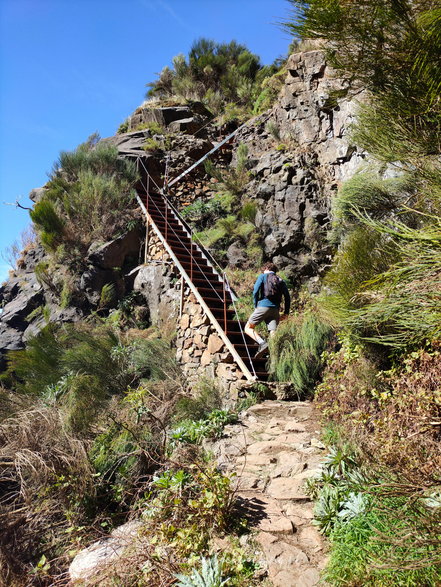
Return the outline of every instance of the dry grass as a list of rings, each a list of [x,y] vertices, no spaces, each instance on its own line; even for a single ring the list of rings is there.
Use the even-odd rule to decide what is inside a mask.
[[[378,366],[363,355],[348,361],[344,357],[345,349],[336,354],[328,366],[324,381],[319,387],[318,402],[326,418],[341,423],[347,436],[375,463],[387,467],[415,486],[428,487],[439,485],[439,472],[441,468],[441,392],[439,384],[441,373],[441,353],[439,344],[434,344],[430,349],[412,353],[394,370],[387,372],[378,372]]]
[[[36,555],[38,560],[44,552],[54,554],[52,548],[56,540],[59,548],[63,543],[62,535],[67,544],[69,536],[65,532],[77,517],[73,501],[77,495],[94,495],[93,479],[84,444],[72,437],[64,431],[60,414],[57,410],[43,407],[37,407],[20,413],[3,421],[0,426],[0,525],[2,529],[0,536],[0,567],[3,577],[12,584],[20,585],[21,578],[28,576]],[[72,516],[69,522],[64,513],[69,508]]]

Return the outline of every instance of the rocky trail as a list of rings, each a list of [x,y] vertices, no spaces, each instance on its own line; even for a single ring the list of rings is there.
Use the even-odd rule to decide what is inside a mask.
[[[255,532],[251,533],[262,551],[261,566],[267,569],[269,579],[273,587],[311,587],[319,583],[321,570],[326,562],[325,545],[322,537],[312,522],[313,514],[313,503],[304,490],[305,481],[317,471],[324,455],[324,447],[318,439],[318,425],[315,419],[314,410],[310,402],[296,402],[264,401],[248,409],[241,417],[240,423],[225,427],[223,438],[211,447],[222,469],[228,474],[235,473],[237,481],[237,496],[240,507]]]

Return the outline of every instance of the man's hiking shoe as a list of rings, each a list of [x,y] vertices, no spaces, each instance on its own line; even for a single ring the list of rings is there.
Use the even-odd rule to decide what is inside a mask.
[[[254,358],[259,358],[265,354],[267,352],[268,348],[268,343],[266,342],[262,342],[264,343],[259,344],[259,346]]]

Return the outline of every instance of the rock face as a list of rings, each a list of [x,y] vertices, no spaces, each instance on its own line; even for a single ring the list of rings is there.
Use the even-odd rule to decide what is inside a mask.
[[[0,317],[0,371],[5,367],[6,353],[10,350],[18,350],[24,347],[24,334],[30,323],[32,314],[44,301],[43,288],[37,279],[34,271],[35,267],[44,257],[44,250],[39,245],[25,253],[21,260],[20,269],[13,273],[7,282],[0,287],[0,306],[2,310]]]
[[[73,280],[72,288],[76,291],[68,305],[62,301],[63,275],[52,275],[46,254],[41,245],[36,243],[34,247],[23,253],[17,268],[7,282],[0,287],[0,305],[2,309],[0,316],[0,371],[6,367],[6,356],[8,351],[22,349],[30,338],[36,335],[48,322],[76,322],[101,305],[103,287],[107,285],[111,288],[113,301],[121,299],[128,290],[132,291],[133,279],[129,275],[131,269],[138,260],[141,246],[141,234],[137,228],[107,243],[92,243],[86,260],[87,268]]]
[[[306,282],[312,290],[317,278],[329,264],[331,251],[326,238],[330,222],[332,194],[343,180],[351,176],[365,157],[347,138],[347,131],[354,117],[356,102],[347,98],[347,86],[327,64],[322,50],[291,55],[287,63],[288,75],[280,97],[269,116],[261,116],[253,126],[245,127],[238,135],[238,140],[248,145],[251,171],[254,178],[247,191],[249,195],[258,205],[256,224],[262,233],[265,255],[286,271],[290,278],[299,285]]]
[[[296,285],[306,284],[310,291],[315,291],[321,275],[329,265],[333,252],[327,240],[330,223],[332,195],[341,181],[352,175],[364,156],[347,139],[347,129],[354,117],[356,103],[348,98],[346,85],[327,64],[321,50],[291,55],[287,63],[287,78],[279,99],[271,111],[253,120],[237,133],[236,144],[245,143],[248,148],[248,166],[251,178],[244,195],[257,203],[256,227],[260,234],[265,258],[273,260]],[[0,290],[0,303],[3,307],[0,323],[0,369],[4,364],[6,350],[18,349],[46,323],[41,310],[50,309],[50,320],[69,321],[80,319],[92,310],[103,309],[103,290],[110,300],[109,307],[133,292],[143,300],[143,316],[148,316],[151,323],[175,331],[177,322],[177,355],[191,383],[202,374],[219,378],[231,389],[242,377],[228,353],[196,302],[185,288],[182,296],[180,276],[156,239],[149,243],[148,264],[134,268],[142,262],[140,255],[144,235],[135,230],[106,243],[94,243],[89,249],[82,273],[74,277],[77,297],[62,307],[60,276],[49,276],[50,284],[36,275],[35,267],[46,259],[44,251],[38,246],[26,253],[13,277]],[[122,157],[137,159],[142,155],[143,165],[160,186],[166,177],[170,181],[211,150],[216,139],[213,124],[199,131],[211,117],[202,104],[158,108],[154,103],[146,103],[129,118],[129,132],[103,140],[117,147]],[[181,209],[198,198],[207,199],[216,194],[216,180],[207,177],[203,166],[199,166],[173,188],[174,203]],[[241,267],[246,261],[239,241],[229,245],[225,255],[232,266]],[[146,139],[153,139],[164,146],[169,139],[168,151],[145,152]],[[234,154],[228,149],[217,152],[217,164],[234,163]],[[151,123],[162,126],[166,135],[153,135]],[[41,198],[44,187],[31,191],[35,202]],[[290,390],[277,390],[276,397],[290,396]],[[146,179],[145,170],[140,168],[141,176]]]
[[[190,105],[163,107],[155,107],[154,102],[147,102],[135,111],[129,119],[129,128],[134,130],[137,126],[151,123],[155,123],[171,131],[178,131],[193,134],[200,130],[205,123],[212,117],[209,111],[205,108],[203,104],[196,102]]]

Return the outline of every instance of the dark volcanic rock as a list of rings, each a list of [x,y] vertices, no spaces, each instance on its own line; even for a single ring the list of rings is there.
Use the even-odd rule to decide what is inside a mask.
[[[24,253],[22,258],[21,269],[27,272],[34,270],[37,264],[41,262],[47,255],[42,245],[41,244],[37,244],[31,248]]]
[[[23,281],[20,285],[20,290],[3,308],[0,318],[0,322],[18,330],[24,330],[27,324],[27,316],[40,305],[44,302],[43,290],[41,286],[37,281],[34,274],[31,274],[33,278],[29,281]]]
[[[87,270],[81,275],[80,284],[80,288],[84,293],[89,303],[93,306],[98,306],[100,302],[102,290],[105,285],[113,285],[114,287],[115,295],[118,299],[124,295],[125,289],[124,280],[120,278],[119,273],[110,269],[103,269],[93,266],[89,266]]]
[[[227,257],[229,265],[233,267],[241,267],[247,260],[247,258],[243,248],[239,242],[233,242],[229,247],[227,251]]]
[[[190,105],[179,106],[159,107],[155,108],[153,103],[147,103],[136,110],[134,114],[130,117],[130,128],[135,128],[139,125],[151,123],[156,123],[166,128],[168,127],[172,130],[179,130],[176,128],[172,129],[172,124],[178,121],[187,121],[191,120],[195,130],[191,131],[187,129],[188,132],[197,132],[205,123],[208,119],[212,117],[211,114],[202,103],[194,103]]]
[[[141,242],[141,235],[138,229],[133,230],[115,239],[104,244],[92,243],[88,251],[88,262],[99,267],[104,269],[121,268],[124,264],[128,256],[138,256]]]
[[[22,340],[22,334],[21,332],[7,326],[7,325],[0,322],[0,372],[6,368],[6,364],[7,352],[10,350],[19,350],[24,348],[24,344]]]

